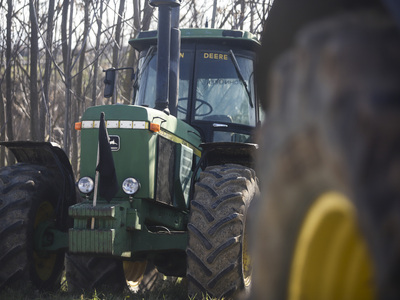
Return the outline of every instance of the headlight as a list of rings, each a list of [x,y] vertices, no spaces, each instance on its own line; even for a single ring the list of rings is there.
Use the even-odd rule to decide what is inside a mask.
[[[138,191],[140,187],[140,183],[134,178],[128,178],[124,180],[122,184],[122,188],[125,193],[129,195],[133,195],[134,194]]]
[[[92,192],[94,188],[94,184],[93,180],[89,177],[83,177],[79,179],[78,184],[78,188],[81,193],[88,194]]]

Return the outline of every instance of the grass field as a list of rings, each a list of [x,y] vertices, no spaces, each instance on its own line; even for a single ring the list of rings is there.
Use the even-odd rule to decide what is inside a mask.
[[[176,282],[168,281],[158,288],[146,293],[133,293],[126,291],[120,294],[113,294],[105,292],[96,292],[89,294],[74,294],[68,293],[67,283],[65,280],[61,283],[61,287],[57,290],[53,292],[41,292],[30,286],[24,286],[26,287],[16,289],[6,288],[0,292],[0,299],[3,300],[212,300],[213,298],[206,296],[189,298],[187,295],[187,289],[184,282],[178,279]]]

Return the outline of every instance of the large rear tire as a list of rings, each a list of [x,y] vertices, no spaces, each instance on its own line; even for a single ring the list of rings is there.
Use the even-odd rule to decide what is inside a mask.
[[[48,222],[55,224],[56,216],[55,211],[57,206],[58,196],[54,179],[47,169],[41,166],[26,164],[18,164],[0,169],[0,284],[0,288],[6,286],[26,286],[27,282],[40,289],[50,289],[55,288],[59,285],[64,259],[64,251],[53,253],[35,251],[35,231],[42,222]]]
[[[246,293],[250,290],[251,276],[251,264],[247,249],[246,219],[250,204],[258,192],[258,187],[255,173],[252,169],[239,165],[208,166],[205,171],[201,173],[199,181],[196,185],[194,198],[191,202],[191,212],[188,226],[189,240],[187,249],[188,265],[187,273],[189,294],[198,297],[206,294],[218,298],[235,296],[242,292]]]
[[[400,299],[400,186],[400,112],[399,105],[400,85],[400,41],[399,32],[387,17],[370,12],[338,16],[311,26],[298,35],[296,47],[278,61],[274,70],[268,118],[262,130],[258,173],[262,186],[262,199],[257,223],[254,279],[255,299]]]

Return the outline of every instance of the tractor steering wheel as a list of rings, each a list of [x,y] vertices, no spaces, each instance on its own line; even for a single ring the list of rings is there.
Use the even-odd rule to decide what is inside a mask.
[[[200,99],[196,99],[195,115],[196,116],[200,116],[200,117],[209,115],[212,113],[213,109],[213,108],[207,101]],[[180,113],[187,114],[187,108],[183,107],[178,104],[177,109]],[[206,112],[199,114],[196,113],[204,104],[207,107]],[[178,103],[181,101],[188,101],[188,98],[186,97],[182,98],[180,98],[178,99]]]

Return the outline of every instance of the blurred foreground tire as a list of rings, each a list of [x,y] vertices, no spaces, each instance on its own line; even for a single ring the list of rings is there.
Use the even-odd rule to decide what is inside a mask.
[[[257,172],[260,179],[262,199],[256,224],[255,269],[253,275],[254,299],[400,299],[400,38],[399,31],[386,15],[367,11],[335,17],[309,26],[298,34],[294,49],[282,56],[275,65],[272,77],[268,116],[259,137],[260,154]]]

